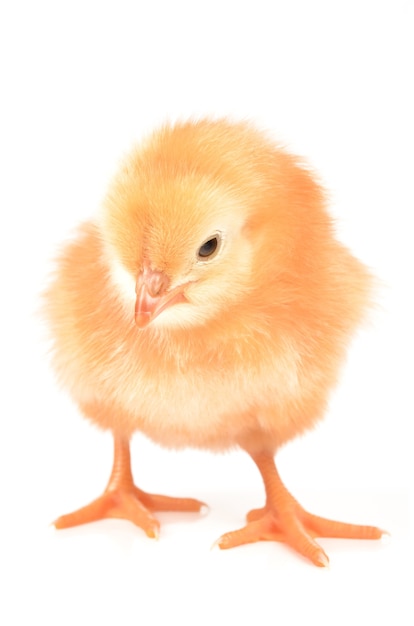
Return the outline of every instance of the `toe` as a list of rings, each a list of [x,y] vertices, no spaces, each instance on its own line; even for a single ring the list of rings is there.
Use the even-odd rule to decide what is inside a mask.
[[[195,512],[201,512],[203,509],[208,508],[206,504],[198,500],[191,498],[187,498],[173,497],[155,494],[149,494],[136,487],[135,488],[135,492],[140,501],[151,511],[160,511]]]
[[[314,536],[318,537],[335,538],[364,539],[379,539],[383,536],[384,531],[376,527],[372,526],[352,524],[328,519],[304,512],[303,521]]]
[[[265,506],[261,508],[252,510],[247,514],[246,518],[248,522],[251,522],[256,521],[260,519],[265,515],[266,511]]]

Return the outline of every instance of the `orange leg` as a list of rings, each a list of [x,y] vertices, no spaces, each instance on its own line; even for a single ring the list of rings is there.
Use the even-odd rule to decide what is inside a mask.
[[[217,542],[220,549],[227,549],[240,545],[264,540],[285,542],[302,555],[320,567],[329,565],[329,559],[319,544],[315,541],[315,537],[326,537],[364,539],[379,539],[385,533],[377,527],[349,524],[331,520],[313,515],[304,510],[284,486],[277,471],[272,455],[263,454],[252,458],[258,467],[264,481],[266,496],[266,504],[264,508],[251,511],[247,516],[247,525],[240,529],[223,535]]]
[[[58,529],[67,528],[107,518],[119,518],[128,520],[142,528],[147,535],[152,538],[157,538],[159,533],[159,522],[151,513],[155,511],[174,511],[199,512],[204,504],[198,500],[187,498],[175,498],[166,496],[149,494],[137,488],[134,484],[131,470],[129,441],[125,439],[114,437],[114,459],[112,471],[108,484],[102,496],[98,498],[86,506],[74,512],[60,517],[53,524]]]

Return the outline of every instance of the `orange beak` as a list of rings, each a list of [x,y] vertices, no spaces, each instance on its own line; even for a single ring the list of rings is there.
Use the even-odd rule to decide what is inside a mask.
[[[178,303],[187,301],[182,291],[182,286],[175,289],[169,290],[170,282],[168,277],[165,273],[145,267],[142,272],[137,276],[136,288],[135,322],[139,329],[143,329],[154,319],[168,307]]]

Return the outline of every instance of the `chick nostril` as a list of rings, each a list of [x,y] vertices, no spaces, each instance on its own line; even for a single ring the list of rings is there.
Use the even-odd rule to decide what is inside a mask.
[[[160,290],[160,286],[159,285],[155,285],[151,283],[149,284],[148,285],[148,293],[151,297],[155,297],[159,295]]]
[[[162,297],[168,290],[170,286],[170,278],[163,272],[158,270],[154,270],[148,267],[144,267],[137,277],[136,290],[137,295],[145,291],[149,297],[154,298]]]
[[[167,289],[169,285],[169,281],[168,277],[164,274],[160,272],[155,272],[150,278],[148,282],[148,287],[149,293],[152,297],[156,297],[162,295]]]

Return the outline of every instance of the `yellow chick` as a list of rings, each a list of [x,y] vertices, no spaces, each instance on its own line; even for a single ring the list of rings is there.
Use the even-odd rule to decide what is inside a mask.
[[[158,536],[159,524],[153,512],[166,510],[200,511],[201,501],[147,494],[134,485],[131,471],[129,441],[138,430],[159,444],[172,448],[192,447],[217,451],[240,447],[251,456],[263,477],[266,493],[265,507],[249,512],[245,527],[222,536],[217,543],[221,549],[259,540],[282,540],[318,566],[327,566],[328,558],[314,537],[380,538],[383,532],[375,527],[347,524],[318,517],[304,510],[282,484],[273,459],[282,444],[314,426],[323,417],[330,391],[335,384],[351,338],[369,304],[371,278],[365,268],[336,240],[322,190],[309,169],[250,124],[208,119],[163,126],[130,155],[114,178],[97,219],[81,225],[77,237],[63,249],[52,284],[46,295],[46,311],[54,343],[53,364],[61,384],[67,389],[85,417],[114,434],[114,467],[105,493],[87,506],[54,522],[59,529],[110,517],[129,519],[152,537]]]

